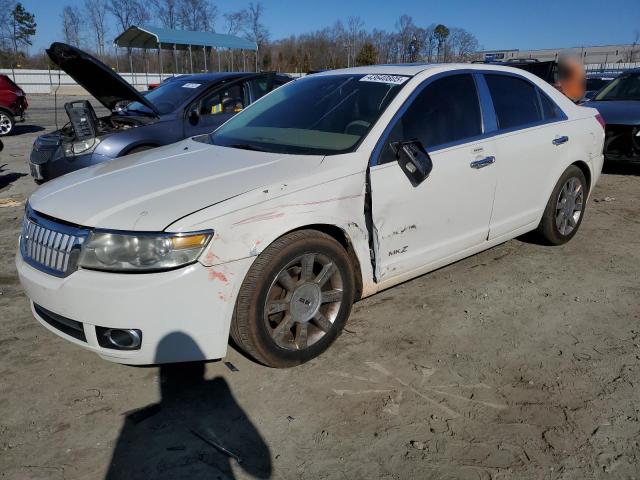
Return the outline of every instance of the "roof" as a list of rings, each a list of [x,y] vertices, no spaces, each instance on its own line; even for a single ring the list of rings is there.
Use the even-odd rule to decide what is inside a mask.
[[[151,48],[156,49],[160,47],[172,50],[174,44],[177,49],[186,50],[189,46],[198,47],[223,48],[249,50],[257,50],[256,44],[247,39],[231,35],[208,32],[202,32],[166,29],[153,26],[131,26],[114,40],[114,44],[119,47],[132,48]]]

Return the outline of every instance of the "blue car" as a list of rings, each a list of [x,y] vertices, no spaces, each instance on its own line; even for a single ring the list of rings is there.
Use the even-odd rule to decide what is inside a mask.
[[[230,72],[181,75],[144,94],[136,90],[113,70],[92,56],[70,45],[55,42],[46,51],[51,60],[70,76],[111,112],[109,116],[97,117],[90,103],[84,100],[70,102],[64,105],[70,121],[59,130],[39,136],[34,143],[29,162],[32,176],[39,183],[82,168],[104,162],[115,158],[175,142],[188,137],[211,132],[242,109],[273,89],[292,80],[289,76],[271,73],[246,73]]]
[[[586,102],[585,106],[596,108],[600,113],[606,124],[606,134],[604,150],[605,161],[640,162],[640,69],[633,69],[625,72],[613,80],[595,95],[592,101]]]

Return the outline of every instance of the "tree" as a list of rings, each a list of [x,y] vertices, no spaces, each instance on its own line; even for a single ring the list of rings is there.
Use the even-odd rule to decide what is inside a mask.
[[[19,46],[26,48],[32,45],[31,39],[35,35],[37,26],[34,15],[26,10],[21,3],[17,3],[11,13],[10,17],[11,39],[13,46],[14,56],[14,60],[17,59]]]
[[[437,55],[440,60],[443,47],[448,36],[449,36],[450,32],[449,28],[442,24],[438,24],[434,29],[434,33],[437,44]]]
[[[84,3],[85,16],[89,21],[90,29],[93,33],[96,46],[96,51],[99,56],[104,57],[105,53],[105,42],[107,31],[107,24],[106,20],[107,10],[107,6],[104,0],[85,0]]]
[[[63,36],[66,43],[74,46],[79,47],[81,42],[81,19],[82,15],[77,7],[68,5],[63,8],[61,15]]]
[[[238,11],[224,14],[224,18],[226,22],[227,26],[226,30],[228,34],[232,35],[236,35],[247,27],[248,23],[248,12],[245,10],[240,10]]]
[[[249,31],[248,35],[250,40],[251,40],[257,45],[256,58],[256,69],[259,62],[258,57],[263,47],[269,38],[269,31],[262,21],[264,10],[263,6],[260,1],[256,3],[250,3],[248,10],[247,27]]]
[[[148,18],[148,14],[142,4],[137,0],[110,0],[107,6],[108,10],[115,18],[122,32],[134,25],[143,25]]]
[[[152,0],[152,3],[163,27],[170,29],[176,29],[179,25],[180,16],[179,7],[179,0]]]
[[[373,44],[369,42],[365,42],[356,57],[355,62],[357,66],[361,66],[372,65],[377,63],[378,53]]]
[[[215,19],[217,15],[217,9],[209,0],[180,0],[180,21],[182,29],[193,31],[213,31],[214,27]]]

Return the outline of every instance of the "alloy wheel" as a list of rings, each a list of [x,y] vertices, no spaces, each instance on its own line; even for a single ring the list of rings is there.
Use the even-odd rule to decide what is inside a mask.
[[[556,205],[556,226],[559,232],[564,236],[571,234],[578,224],[583,211],[584,191],[582,184],[577,177],[570,177],[560,191]]]
[[[303,350],[322,339],[332,328],[337,317],[344,297],[342,276],[334,262],[326,256],[318,253],[308,253],[296,258],[282,269],[275,278],[268,291],[264,308],[264,319],[268,332],[276,344],[282,348],[290,350]]]
[[[12,123],[10,119],[6,114],[0,113],[0,135],[6,135],[11,131],[12,127]]]

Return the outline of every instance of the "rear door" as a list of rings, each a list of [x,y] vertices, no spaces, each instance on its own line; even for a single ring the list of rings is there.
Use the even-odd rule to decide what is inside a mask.
[[[498,179],[489,238],[495,238],[522,229],[530,229],[539,219],[548,199],[549,189],[556,180],[557,165],[562,164],[569,153],[570,138],[564,113],[545,93],[530,81],[518,75],[497,72],[484,74],[494,108],[498,130],[494,139]]]
[[[486,241],[496,181],[496,171],[493,165],[494,154],[492,140],[484,136],[481,109],[474,76],[469,73],[447,75],[427,80],[405,104],[382,137],[370,171],[372,210],[377,256],[377,280],[382,281],[436,262]],[[397,164],[395,142],[419,139],[431,156],[433,169],[429,177],[415,188]]]

